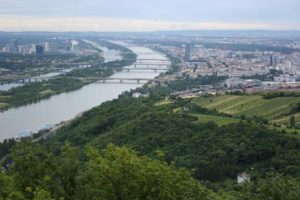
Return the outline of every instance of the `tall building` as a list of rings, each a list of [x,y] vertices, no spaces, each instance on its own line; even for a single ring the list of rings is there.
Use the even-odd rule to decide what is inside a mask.
[[[277,57],[273,55],[270,55],[270,66],[276,66],[277,64]]]
[[[18,53],[18,41],[15,39],[13,39],[10,41],[9,48],[10,53]]]
[[[39,55],[43,55],[44,53],[44,47],[41,45],[36,45],[35,49],[36,47],[36,54]]]
[[[71,46],[72,44],[71,49],[71,51],[77,51],[78,49],[79,42],[74,39],[71,41]]]
[[[49,42],[45,42],[43,43],[44,51],[47,52],[48,52],[50,48],[49,46]]]
[[[185,59],[186,61],[190,61],[192,58],[192,49],[193,45],[191,43],[187,43],[185,46]]]

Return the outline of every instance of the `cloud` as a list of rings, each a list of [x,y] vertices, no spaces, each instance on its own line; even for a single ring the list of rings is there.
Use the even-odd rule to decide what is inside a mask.
[[[4,26],[16,29],[20,29],[22,24],[26,28],[36,29],[38,27],[45,29],[47,23],[52,25],[46,28],[51,29],[58,28],[71,29],[86,29],[87,24],[92,25],[91,29],[106,30],[110,23],[115,25],[110,27],[114,30],[118,29],[123,30],[130,27],[135,30],[134,27],[138,27],[155,29],[160,28],[199,27],[224,28],[228,27],[237,28],[244,28],[251,27],[255,28],[280,29],[299,29],[300,11],[300,0],[183,0],[83,0],[0,0],[0,15],[5,17],[10,23],[10,27],[2,18],[0,26],[3,31]],[[61,27],[60,20],[66,22],[65,27]],[[78,24],[72,23],[76,18]],[[38,24],[38,22],[43,23],[47,20],[46,24]],[[17,17],[21,22],[15,22]],[[79,23],[82,27],[78,27]]]
[[[168,21],[146,20],[124,19],[97,17],[72,17],[74,18],[66,17],[34,17],[22,16],[24,17],[16,16],[0,16],[0,30],[5,31],[23,31],[21,30],[30,31],[146,31],[169,30],[175,30],[210,29],[214,30],[219,29],[275,29],[280,30],[291,29],[300,29],[300,24],[290,23],[291,24],[283,23],[266,23],[268,24],[260,23],[236,23],[214,22],[174,22]]]

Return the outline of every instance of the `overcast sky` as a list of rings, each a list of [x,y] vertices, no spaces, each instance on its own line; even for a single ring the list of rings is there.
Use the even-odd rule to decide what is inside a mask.
[[[39,30],[44,31],[141,31],[164,30],[205,29],[259,29],[300,30],[300,0],[179,0],[73,0],[0,0],[0,30],[5,31],[35,31]]]

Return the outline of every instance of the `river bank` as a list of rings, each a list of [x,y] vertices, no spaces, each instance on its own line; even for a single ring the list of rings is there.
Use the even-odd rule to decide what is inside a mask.
[[[124,92],[141,86],[147,82],[142,82],[138,85],[136,81],[124,81],[121,85],[119,82],[107,81],[105,84],[101,83],[92,83],[83,87],[78,90],[53,96],[48,99],[32,104],[17,108],[13,108],[0,114],[0,140],[8,138],[14,137],[24,130],[32,130],[32,132],[38,132],[43,125],[48,124],[57,124],[62,121],[66,121],[71,119],[79,113],[83,112],[101,104],[106,101],[114,99]],[[151,70],[146,70],[141,71],[133,70],[135,66],[129,66],[125,68],[129,68],[133,69],[129,71],[120,71],[109,77],[116,78],[139,78],[152,79],[160,74]],[[148,48],[136,46],[131,46],[130,49],[138,55],[137,59],[166,59],[166,57]],[[153,63],[153,61],[149,61],[148,62]]]
[[[90,76],[102,78],[112,76],[115,70],[131,64],[136,61],[135,60],[136,55],[130,50],[119,45],[114,44],[113,55],[106,53],[104,59],[111,60],[100,65],[102,66],[96,66],[80,69],[76,69],[52,78],[47,79],[26,84],[22,86],[13,88],[7,91],[0,91],[0,113],[11,108],[29,104],[37,102],[50,97],[56,95],[66,92],[74,91],[79,89],[86,85],[90,84],[94,81],[83,81],[79,79],[85,76],[85,78]],[[93,43],[93,47],[102,52],[101,46],[96,46],[97,43]],[[128,54],[131,53],[132,55]],[[123,58],[120,60],[118,59]]]

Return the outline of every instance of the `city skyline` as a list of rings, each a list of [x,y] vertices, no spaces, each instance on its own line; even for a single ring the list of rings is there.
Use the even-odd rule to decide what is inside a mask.
[[[76,0],[63,0],[58,3],[48,0],[39,1],[35,0],[22,1],[18,0],[0,0],[1,5],[0,12],[0,31],[108,31],[151,31],[166,30],[209,29],[213,30],[222,29],[230,29],[234,30],[241,29],[249,30],[254,29],[277,30],[300,30],[300,14],[297,9],[300,7],[300,2],[296,0],[267,0],[263,1],[255,0],[250,1],[224,0],[198,1],[194,0],[180,1],[163,0],[161,1],[156,0],[149,2],[135,0],[123,1],[118,0],[106,1],[86,0],[84,4]]]

